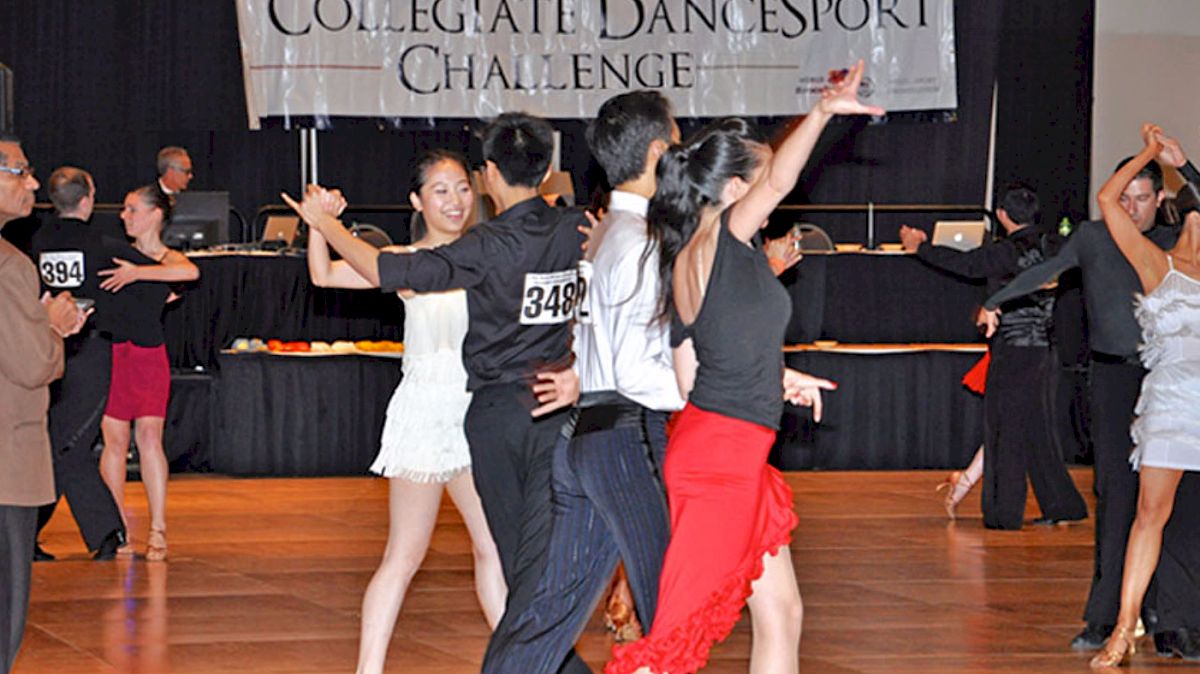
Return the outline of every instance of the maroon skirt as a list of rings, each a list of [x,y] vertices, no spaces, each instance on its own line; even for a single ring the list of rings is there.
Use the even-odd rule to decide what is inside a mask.
[[[165,345],[153,347],[140,347],[129,341],[112,344],[112,366],[109,392],[105,415],[119,420],[130,421],[143,417],[156,417],[165,418],[169,399],[170,371]]]

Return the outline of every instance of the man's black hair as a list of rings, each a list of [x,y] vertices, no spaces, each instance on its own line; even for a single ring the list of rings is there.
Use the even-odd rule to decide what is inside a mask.
[[[670,101],[657,91],[643,90],[619,95],[607,100],[587,127],[586,139],[593,155],[604,170],[609,184],[614,187],[638,177],[644,171],[646,154],[651,142],[656,139],[672,144],[672,115]]]
[[[483,160],[494,162],[504,179],[509,185],[536,188],[540,185],[551,162],[553,149],[553,128],[546,120],[523,113],[504,113],[491,122],[482,132]]]

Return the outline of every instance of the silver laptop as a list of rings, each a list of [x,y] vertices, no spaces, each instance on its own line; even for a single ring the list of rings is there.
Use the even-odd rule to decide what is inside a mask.
[[[288,247],[292,245],[296,236],[300,220],[298,216],[275,215],[267,217],[262,238],[262,243],[279,242]]]
[[[987,229],[987,221],[982,219],[977,221],[937,221],[934,226],[931,244],[949,247],[962,251],[972,250],[982,245]]]

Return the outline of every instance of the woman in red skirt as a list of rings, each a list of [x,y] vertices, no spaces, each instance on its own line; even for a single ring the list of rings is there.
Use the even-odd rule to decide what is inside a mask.
[[[616,648],[606,674],[642,671],[684,674],[705,666],[713,642],[726,638],[748,602],[754,635],[750,671],[783,674],[797,671],[802,607],[788,545],[796,521],[791,492],[778,471],[765,463],[777,430],[784,400],[814,406],[814,417],[820,419],[820,390],[833,384],[784,368],[781,348],[792,302],[752,240],[780,201],[792,190],[824,126],[836,114],[882,114],[883,110],[861,104],[856,98],[864,67],[860,61],[783,141],[777,153],[753,138],[744,120],[719,120],[683,144],[672,147],[657,164],[658,190],[648,210],[650,245],[659,245],[664,312],[677,315],[675,369],[688,403],[677,420],[667,446],[664,473],[671,518],[671,539],[664,561],[656,613],[650,633],[640,641]]]
[[[163,447],[163,430],[169,394],[170,376],[162,319],[163,307],[172,295],[168,283],[198,279],[200,270],[182,254],[167,247],[161,240],[161,232],[171,213],[170,198],[153,185],[137,188],[126,195],[121,216],[127,235],[135,241],[124,258],[114,258],[115,267],[98,273],[106,277],[100,287],[116,294],[106,309],[112,314],[107,319],[112,331],[112,373],[107,404],[101,426],[104,442],[100,465],[101,473],[124,517],[123,501],[127,458],[132,423],[139,453],[141,474],[150,510],[150,527],[145,558],[152,561],[165,561],[167,554],[165,511],[168,465]]]

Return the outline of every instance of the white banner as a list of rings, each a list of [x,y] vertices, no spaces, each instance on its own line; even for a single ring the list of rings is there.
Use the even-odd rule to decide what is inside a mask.
[[[822,89],[860,57],[868,62],[861,98],[894,111],[957,107],[953,0],[237,0],[248,111],[252,128],[269,116],[490,117],[504,111],[523,110],[554,118],[588,118],[613,94],[636,89],[656,89],[672,99],[677,116],[792,115],[809,110]]]

